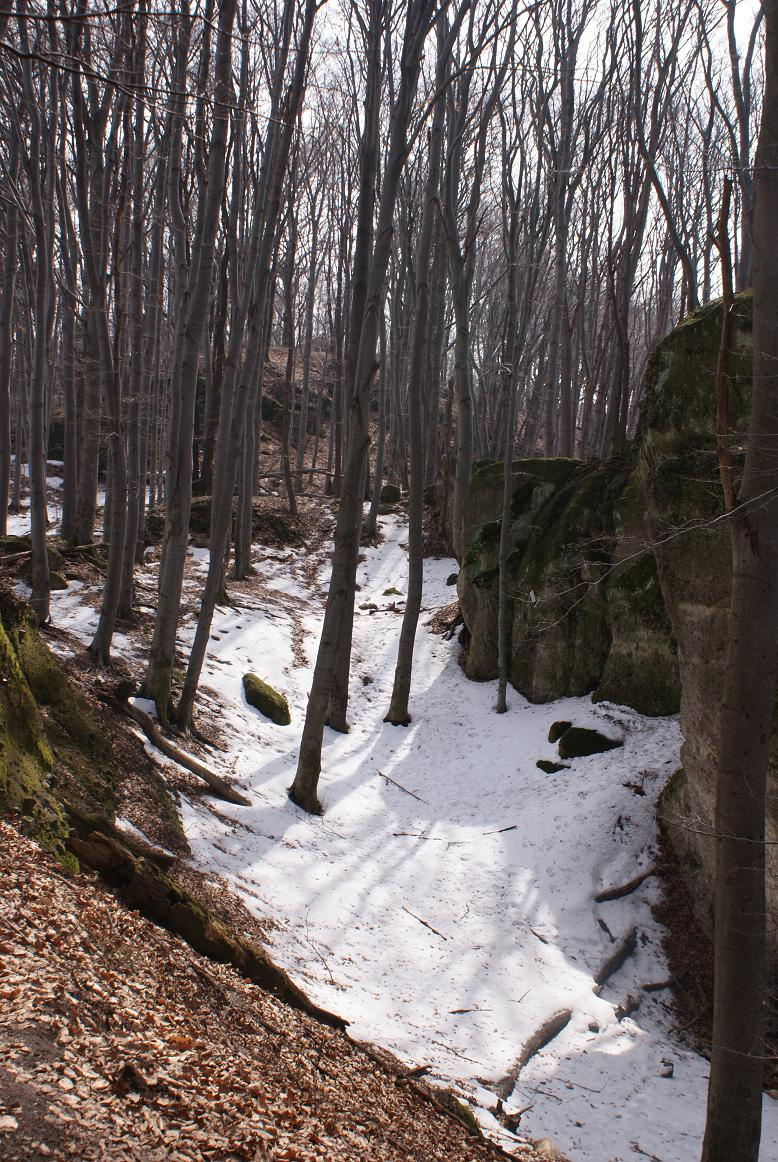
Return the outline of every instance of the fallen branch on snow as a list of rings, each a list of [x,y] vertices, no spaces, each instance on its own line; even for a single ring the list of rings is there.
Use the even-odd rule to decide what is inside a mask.
[[[637,944],[637,929],[633,928],[617,948],[615,952],[606,960],[594,978],[596,985],[600,988],[623,966],[626,961],[635,951]]]
[[[377,773],[390,784],[420,802],[425,803],[426,801],[411,790],[409,790],[397,782],[389,776],[378,770]]]
[[[448,937],[436,929],[425,920],[412,912],[403,905],[402,910],[438,936],[444,940],[448,940]]]
[[[597,894],[594,898],[594,903],[601,903],[621,899],[635,891],[645,880],[655,874],[653,869],[639,875],[626,883],[622,885],[607,889]]]
[[[516,1062],[510,1071],[495,1087],[495,1091],[502,1100],[507,1100],[516,1085],[521,1072],[534,1055],[540,1051],[562,1032],[572,1018],[572,1010],[566,1009],[556,1012],[544,1021],[525,1043]]]
[[[116,704],[124,713],[139,725],[150,742],[163,754],[207,783],[215,793],[225,800],[237,805],[250,806],[250,801],[234,789],[224,780],[192,756],[181,750],[164,736],[149,715],[128,701],[121,702],[117,700]]]

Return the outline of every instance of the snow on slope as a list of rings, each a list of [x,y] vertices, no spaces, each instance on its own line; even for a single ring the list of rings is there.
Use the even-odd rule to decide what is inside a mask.
[[[494,714],[495,683],[471,684],[456,664],[458,645],[430,634],[423,622],[454,595],[444,580],[455,566],[451,560],[427,561],[409,728],[385,725],[400,623],[389,589],[406,589],[405,524],[391,517],[382,523],[386,538],[360,568],[358,602],[379,607],[356,614],[350,734],[326,733],[320,794],[326,814],[313,819],[290,804],[285,791],[292,780],[311,671],[296,664],[291,631],[303,624],[309,664],[315,655],[324,593],[310,594],[288,575],[288,558],[260,554],[259,572],[278,600],[217,611],[204,681],[219,694],[233,748],[221,762],[252,800],[251,808],[183,800],[183,820],[197,863],[226,878],[258,915],[276,919],[273,953],[317,1002],[349,1019],[353,1036],[385,1046],[470,1097],[484,1126],[509,1147],[511,1138],[487,1112],[502,1093],[507,1109],[523,1109],[521,1135],[547,1136],[575,1162],[622,1162],[642,1158],[686,1162],[698,1155],[704,1121],[707,1064],[672,1040],[665,993],[645,994],[639,985],[667,979],[659,926],[649,910],[657,889],[652,877],[625,899],[596,905],[593,896],[652,868],[655,796],[678,763],[679,733],[676,719],[647,719],[629,710],[578,698],[535,707],[512,691],[507,715]],[[556,752],[546,740],[550,723],[562,717],[624,737],[624,748],[574,761],[570,770],[547,776],[534,763]],[[240,679],[251,668],[289,696],[293,726],[275,727],[245,704]],[[53,595],[54,618],[87,640],[97,617],[70,592]],[[567,1026],[514,1077],[521,1049],[548,1018],[562,1009],[573,1013]],[[638,934],[636,952],[597,995],[593,977],[633,928]],[[778,1105],[766,1097],[762,1159],[778,1158]],[[631,994],[640,997],[640,1010],[619,1022],[614,1008]],[[205,567],[205,553],[194,551],[194,567]],[[627,782],[643,784],[646,795],[637,797]],[[187,643],[194,628],[191,616],[181,635]]]

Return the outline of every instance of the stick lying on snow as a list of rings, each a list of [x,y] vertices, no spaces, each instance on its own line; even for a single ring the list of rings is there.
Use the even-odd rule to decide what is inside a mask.
[[[249,806],[250,801],[234,789],[225,781],[192,756],[185,753],[167,739],[164,736],[149,715],[130,702],[117,700],[120,709],[140,726],[151,743],[165,755],[207,783],[215,793],[225,800],[238,805]]]
[[[594,978],[596,986],[600,988],[621,968],[629,957],[635,952],[637,945],[637,931],[634,927],[618,946],[614,953],[606,960]]]
[[[649,870],[637,876],[625,884],[606,889],[594,896],[594,903],[601,903],[621,899],[635,891],[644,881],[655,874],[653,870]]]

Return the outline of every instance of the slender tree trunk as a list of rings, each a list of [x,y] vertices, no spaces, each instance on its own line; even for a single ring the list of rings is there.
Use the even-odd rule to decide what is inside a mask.
[[[154,700],[161,719],[166,722],[169,714],[176,635],[188,539],[192,489],[192,438],[199,358],[206,318],[213,268],[216,234],[225,181],[227,132],[232,89],[231,78],[232,30],[237,0],[225,0],[220,6],[215,66],[214,109],[207,178],[201,193],[203,206],[200,216],[202,228],[197,237],[191,265],[192,272],[185,321],[178,340],[172,372],[171,399],[180,403],[178,422],[173,426],[166,513],[164,555],[161,564],[158,606],[144,687],[146,694]]]
[[[385,720],[397,725],[407,725],[410,721],[409,705],[414,645],[423,592],[424,407],[423,400],[425,351],[428,331],[430,294],[429,285],[433,236],[437,199],[440,191],[445,104],[441,94],[436,102],[430,136],[429,163],[422,218],[417,246],[416,269],[416,303],[409,370],[409,436],[410,470],[408,556],[409,565],[408,585],[390,706]],[[441,24],[437,33],[438,57],[436,89],[441,90],[445,74],[445,62],[442,58],[445,40]]]
[[[233,321],[227,358],[215,448],[209,567],[194,639],[177,713],[180,724],[187,728],[191,725],[194,702],[205,657],[215,605],[222,587],[223,562],[227,547],[237,459],[245,424],[253,421],[260,389],[262,360],[265,350],[265,318],[273,280],[272,257],[277,239],[283,180],[287,169],[293,129],[302,99],[317,6],[314,0],[306,0],[304,20],[297,51],[294,70],[283,106],[283,115],[274,119],[274,124],[283,126],[276,143],[268,144],[267,169],[259,182],[256,215],[247,257],[248,274]],[[292,0],[288,0],[284,14],[285,40],[277,65],[275,107],[281,113],[281,88],[291,32]],[[248,345],[243,358],[243,333],[247,321],[249,325]]]
[[[379,411],[376,456],[375,471],[370,507],[364,526],[364,534],[369,540],[376,535],[378,512],[382,487],[386,428],[386,328],[382,320],[380,339],[380,362],[378,394],[379,398]]]
[[[11,397],[10,390],[13,342],[14,307],[17,265],[18,227],[18,210],[13,197],[8,200],[5,215],[5,245],[2,292],[0,300],[0,535],[6,536],[9,504],[11,463]],[[19,171],[19,149],[15,131],[11,129],[9,166],[11,181],[15,187]]]
[[[27,162],[35,252],[35,284],[28,278],[28,301],[34,300],[34,338],[31,361],[29,403],[29,462],[32,562],[32,590],[30,602],[39,624],[48,621],[50,614],[50,577],[47,543],[46,454],[46,382],[51,320],[53,241],[53,223],[54,137],[53,127],[56,123],[56,80],[52,75],[47,84],[51,122],[45,125],[33,81],[29,56],[23,64],[24,99],[30,124],[29,152]],[[29,53],[26,21],[22,15],[19,19],[20,39],[24,50]],[[48,133],[48,141],[44,137],[44,128]]]
[[[744,475],[738,501],[729,521],[732,549],[732,584],[728,658],[723,695],[715,824],[716,862],[715,891],[715,975],[713,1041],[703,1162],[758,1162],[761,1127],[766,977],[765,821],[766,785],[775,700],[778,629],[778,251],[774,226],[778,212],[778,0],[765,0],[767,34],[764,100],[757,156],[752,265],[754,294],[752,411]]]
[[[141,402],[144,380],[144,356],[143,317],[144,295],[143,279],[144,231],[144,186],[143,179],[145,102],[142,97],[145,68],[145,49],[146,23],[145,0],[139,0],[135,71],[137,89],[135,109],[134,132],[131,147],[132,216],[130,230],[130,277],[129,300],[130,363],[127,428],[127,508],[117,614],[128,619],[132,613],[134,590],[134,570],[136,558],[142,485],[141,444]]]
[[[383,178],[374,247],[350,408],[348,445],[335,538],[331,580],[295,778],[289,792],[293,801],[309,812],[319,812],[318,790],[323,734],[339,641],[353,608],[358,542],[357,518],[363,505],[363,466],[369,443],[369,397],[377,367],[375,360],[386,274],[390,256],[393,220],[399,182],[406,156],[408,130],[415,96],[423,46],[435,9],[425,0],[418,0],[407,8],[399,90],[392,113],[389,145]],[[379,64],[375,58],[368,67],[374,68]]]

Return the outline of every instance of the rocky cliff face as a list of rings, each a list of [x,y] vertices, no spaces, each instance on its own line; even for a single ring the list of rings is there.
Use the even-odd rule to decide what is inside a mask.
[[[674,642],[662,599],[653,554],[648,550],[642,498],[633,486],[630,461],[586,462],[564,459],[534,459],[514,462],[510,539],[510,584],[513,600],[511,683],[532,702],[594,692],[594,697],[624,703],[650,715],[677,712],[680,692]],[[503,485],[503,464],[489,463],[477,467],[463,513],[463,559],[458,584],[464,618],[471,635],[465,666],[468,676],[481,681],[497,676],[497,625],[498,553]]]
[[[726,656],[731,574],[730,549],[714,442],[714,379],[721,325],[721,304],[711,304],[696,312],[661,343],[647,369],[646,393],[635,450],[635,480],[643,495],[665,604],[677,643],[681,683],[682,768],[666,790],[662,806],[675,847],[684,860],[703,917],[710,914],[714,856],[713,830],[720,699]],[[736,303],[730,399],[731,446],[736,467],[741,463],[749,416],[752,357],[750,296],[741,296]],[[767,835],[767,884],[773,954],[778,957],[778,731],[774,728],[768,792]]]
[[[699,309],[662,342],[649,363],[638,434],[626,460],[586,463],[567,460],[514,461],[510,540],[510,582],[513,595],[512,684],[529,699],[539,701],[586,693],[656,715],[680,711],[683,736],[682,767],[664,793],[662,808],[674,845],[686,865],[702,919],[709,918],[714,856],[712,839],[721,683],[725,664],[731,575],[730,551],[714,439],[714,381],[722,319],[720,302]],[[472,637],[464,668],[470,677],[489,680],[497,675],[497,566],[503,475],[501,463],[477,467],[464,512],[464,554],[458,582],[464,618]],[[746,294],[736,303],[730,401],[731,443],[736,468],[741,460],[750,407],[751,349],[751,301]],[[773,738],[768,815],[768,891],[774,954],[778,951],[778,720]]]

